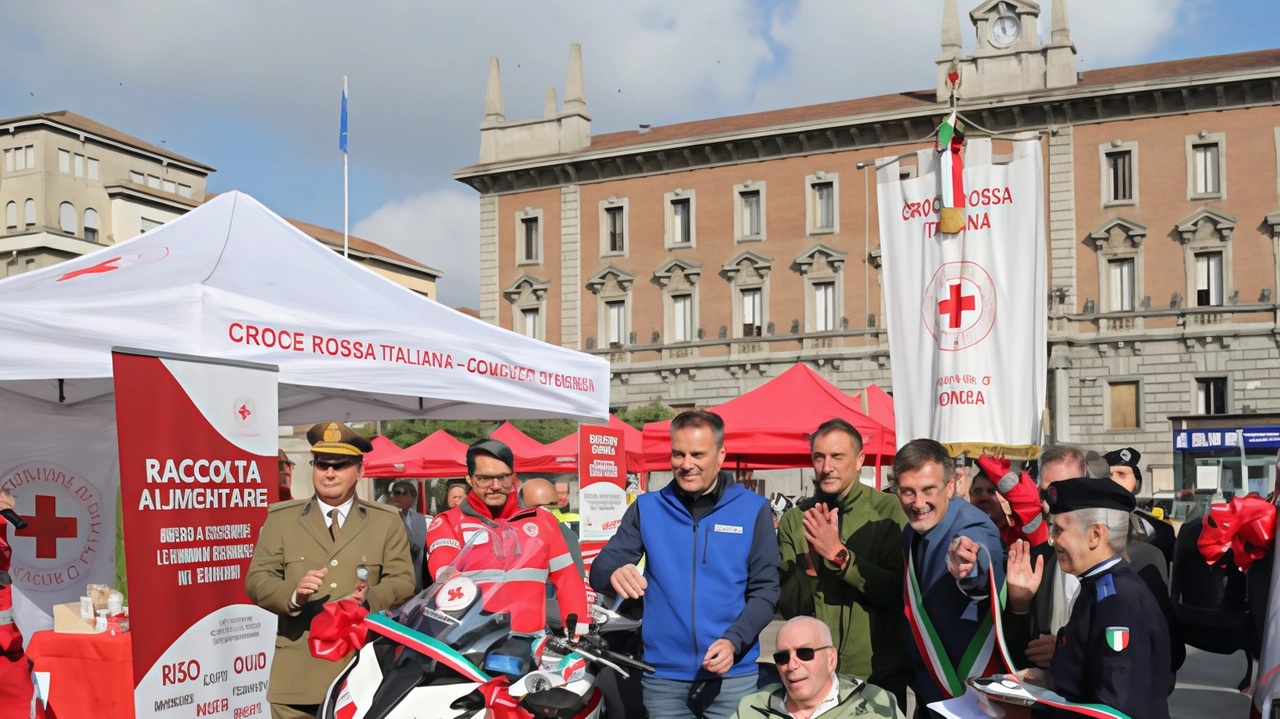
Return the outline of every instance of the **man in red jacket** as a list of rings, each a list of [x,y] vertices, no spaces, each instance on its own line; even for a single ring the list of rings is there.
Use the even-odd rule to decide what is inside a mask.
[[[517,485],[513,453],[507,445],[495,440],[483,440],[470,446],[466,456],[470,491],[461,504],[436,516],[428,528],[426,544],[430,554],[428,565],[431,579],[440,580],[442,570],[452,564],[464,545],[478,531],[509,526],[517,530],[511,540],[520,543],[525,556],[522,562],[526,569],[545,570],[546,576],[535,581],[525,572],[503,579],[500,593],[504,603],[512,606],[512,630],[518,632],[532,632],[542,629],[545,622],[545,584],[549,581],[556,587],[562,621],[575,614],[582,623],[590,622],[585,588],[554,516],[542,508],[522,509],[517,504]],[[485,569],[481,558],[473,556],[468,565],[460,568],[464,574]]]
[[[27,719],[30,715],[33,686],[31,680],[30,665],[25,655],[21,633],[14,622],[11,581],[8,572],[10,565],[11,550],[7,540],[7,522],[0,516],[0,719]],[[14,509],[14,500],[6,490],[0,489],[0,509]]]

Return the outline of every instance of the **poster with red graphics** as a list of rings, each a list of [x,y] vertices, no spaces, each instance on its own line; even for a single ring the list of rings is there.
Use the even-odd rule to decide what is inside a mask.
[[[277,617],[253,604],[244,593],[245,578],[277,479],[277,372],[274,366],[117,349],[113,354],[123,527],[129,595],[136,717],[253,716],[270,712],[266,697],[268,670],[273,653]]]
[[[579,425],[579,532],[584,562],[588,569],[593,559],[617,530],[627,506],[625,453],[624,436],[621,430],[587,425]]]

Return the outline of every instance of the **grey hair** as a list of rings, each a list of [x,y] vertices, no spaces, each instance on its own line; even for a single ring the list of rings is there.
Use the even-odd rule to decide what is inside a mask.
[[[1096,524],[1105,526],[1108,531],[1108,541],[1111,548],[1117,554],[1123,553],[1127,547],[1130,523],[1130,515],[1122,510],[1107,508],[1086,508],[1072,512],[1082,534],[1091,526]]]
[[[788,620],[779,631],[779,633],[791,626],[812,623],[819,634],[820,640],[824,645],[833,645],[833,638],[830,629],[826,623],[814,617],[810,616],[801,615]]]

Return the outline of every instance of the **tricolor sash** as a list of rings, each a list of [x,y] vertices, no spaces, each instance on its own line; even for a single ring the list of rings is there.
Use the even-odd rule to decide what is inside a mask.
[[[936,684],[948,698],[962,697],[968,690],[967,680],[1015,670],[1011,662],[999,618],[1000,608],[1003,604],[1004,587],[997,588],[993,566],[989,559],[989,573],[990,608],[957,665],[953,665],[924,607],[923,597],[914,569],[914,559],[909,551],[906,563],[905,602],[906,614],[918,649]]]

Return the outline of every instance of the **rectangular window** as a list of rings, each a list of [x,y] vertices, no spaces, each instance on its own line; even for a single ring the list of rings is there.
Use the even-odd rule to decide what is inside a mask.
[[[58,149],[58,166],[59,172],[66,173],[70,173],[71,154],[68,150]]]
[[[821,182],[812,185],[814,196],[814,217],[815,229],[822,230],[829,230],[834,229],[834,182]]]
[[[762,289],[746,289],[741,292],[742,309],[743,337],[760,337],[762,333]]]
[[[179,196],[186,198],[192,198],[192,189],[189,185],[179,184],[178,187],[178,192]]]
[[[692,240],[692,228],[691,205],[689,199],[678,199],[671,202],[673,225],[673,244],[689,244]]]
[[[610,346],[615,347],[623,345],[625,341],[625,301],[620,301],[606,302],[607,339]]]
[[[177,190],[177,186],[175,182],[166,179],[163,183],[163,190],[164,192],[176,194]]]
[[[523,261],[531,262],[535,262],[539,260],[539,229],[537,217],[526,218],[521,220],[523,227]]]
[[[1108,195],[1108,202],[1127,201],[1133,199],[1132,186],[1132,153],[1127,150],[1107,153],[1108,176],[1109,180]]]
[[[143,233],[161,226],[162,222],[143,217],[141,220],[141,231]]]
[[[130,182],[138,184],[145,184],[145,177],[142,173],[134,171],[130,171],[129,174]]]
[[[1224,376],[1217,378],[1207,378],[1197,380],[1197,413],[1204,415],[1226,414],[1226,402],[1227,380]]]
[[[828,331],[836,329],[835,316],[835,285],[831,282],[813,284],[815,317],[814,321],[814,332]]]
[[[1138,382],[1118,382],[1109,384],[1110,398],[1110,421],[1111,429],[1135,429],[1139,427],[1138,396]]]
[[[742,214],[742,221],[741,230],[743,238],[751,238],[761,236],[761,197],[759,191],[741,192]]]
[[[1216,143],[1193,145],[1193,157],[1195,176],[1195,194],[1220,194],[1219,160],[1220,146]]]
[[[624,221],[622,206],[605,209],[608,237],[608,253],[620,253],[625,252]]]
[[[672,296],[673,316],[673,342],[679,342],[693,341],[693,305],[691,295]]]
[[[1197,291],[1196,296],[1197,307],[1213,306],[1221,306],[1223,302],[1223,270],[1222,263],[1223,255],[1219,252],[1196,254]]]
[[[94,158],[87,158],[87,175],[89,180],[99,180],[98,167],[98,160]]]
[[[74,173],[74,177],[84,177],[84,163],[85,157],[80,154],[75,154],[73,159]]]
[[[539,310],[535,308],[533,309],[526,309],[522,311],[523,328],[522,326],[523,334],[531,338],[538,338],[538,330]]]
[[[10,172],[14,171],[14,150],[8,149],[4,151],[5,157],[5,168],[6,172]]]
[[[34,169],[35,167],[34,146],[29,145],[24,148],[25,161],[25,166],[29,169]],[[19,169],[23,169],[20,166]]]
[[[161,189],[161,182],[159,177],[152,175],[147,175],[147,186],[154,189]]]
[[[1116,312],[1126,312],[1134,310],[1134,289],[1135,263],[1133,259],[1112,260],[1108,263],[1110,279],[1109,311]]]

